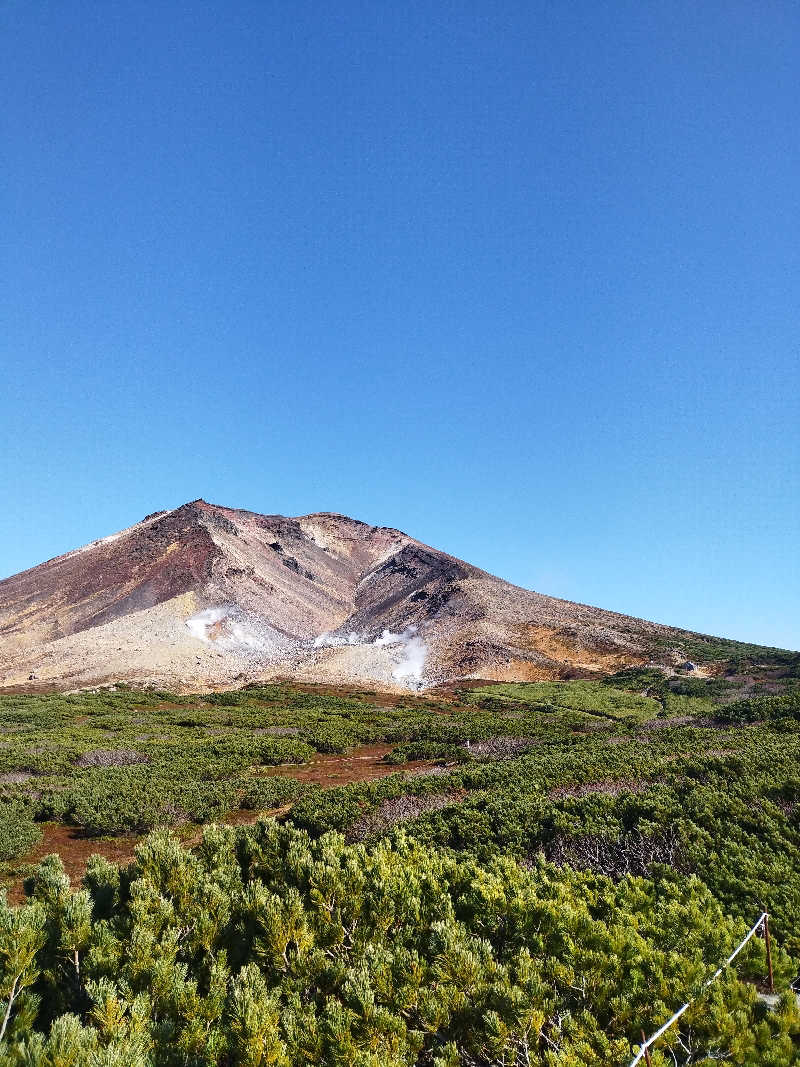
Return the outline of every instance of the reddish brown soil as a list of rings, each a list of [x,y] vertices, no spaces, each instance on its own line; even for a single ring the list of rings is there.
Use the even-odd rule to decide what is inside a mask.
[[[384,756],[390,752],[394,746],[385,743],[358,747],[347,754],[316,754],[310,763],[302,766],[288,765],[264,768],[262,773],[267,776],[291,777],[301,781],[319,785],[323,788],[380,778],[399,771],[408,771],[427,766],[429,761],[408,762],[399,766],[382,762]]]
[[[91,855],[99,854],[112,862],[125,865],[134,858],[134,849],[140,838],[132,834],[114,838],[95,838],[85,835],[78,829],[60,824],[48,823],[42,826],[43,838],[22,860],[26,864],[37,864],[43,857],[55,853],[59,854],[72,884],[79,883],[85,872],[87,862]],[[21,879],[16,879],[8,889],[9,903],[20,903],[24,897]]]

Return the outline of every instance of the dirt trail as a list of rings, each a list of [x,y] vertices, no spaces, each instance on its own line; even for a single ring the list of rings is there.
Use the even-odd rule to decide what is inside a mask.
[[[399,771],[415,771],[430,765],[430,761],[409,762],[400,767],[383,762],[383,756],[392,750],[392,744],[364,745],[343,754],[315,754],[310,763],[303,765],[285,765],[262,768],[261,775],[289,777],[325,788],[380,778]],[[112,838],[99,838],[86,835],[78,828],[52,823],[42,825],[43,838],[19,863],[36,864],[44,857],[54,853],[59,854],[72,885],[79,884],[85,872],[88,859],[97,853],[114,863],[125,865],[133,860],[135,847],[142,839],[141,835],[128,835]],[[283,815],[291,809],[289,805],[267,811],[231,811],[219,821],[229,825],[250,825],[263,815]],[[9,903],[19,903],[25,898],[20,877],[7,884]],[[184,837],[184,844],[190,847],[199,842],[202,831],[198,829]]]

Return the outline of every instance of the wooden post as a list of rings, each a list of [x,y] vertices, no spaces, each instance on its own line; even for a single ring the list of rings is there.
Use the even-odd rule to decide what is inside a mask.
[[[768,969],[768,987],[770,993],[774,993],[774,986],[773,969],[771,953],[771,944],[768,921],[769,917],[766,913],[763,924],[764,932],[766,953]]]
[[[649,1051],[649,1048],[646,1043],[647,1039],[645,1034],[643,1030],[641,1030],[642,1046],[644,1048],[644,1052],[645,1060],[647,1067],[652,1067],[652,1063]]]

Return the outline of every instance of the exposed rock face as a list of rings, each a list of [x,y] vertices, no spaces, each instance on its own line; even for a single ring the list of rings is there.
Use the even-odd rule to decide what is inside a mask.
[[[677,633],[665,627],[522,590],[394,530],[327,513],[290,518],[218,507],[199,500],[170,511],[152,514],[132,527],[0,582],[0,686],[22,686],[35,674],[36,684],[76,687],[119,679],[189,690],[279,677],[415,687],[467,676],[508,680],[557,677],[576,671],[608,670],[644,661],[653,645]]]

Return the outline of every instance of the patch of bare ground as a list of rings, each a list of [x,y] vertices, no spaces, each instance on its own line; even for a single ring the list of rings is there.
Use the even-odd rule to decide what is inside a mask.
[[[504,662],[482,668],[487,677],[486,683],[551,681],[563,678],[564,667],[560,664],[543,664],[520,658],[511,658]]]
[[[439,683],[428,688],[425,693],[430,697],[440,698],[460,704],[462,694],[478,688],[483,688],[487,685],[492,684],[492,678],[476,677],[463,678],[453,681]]]
[[[429,761],[412,761],[399,767],[383,762],[383,757],[393,750],[394,745],[382,744],[359,746],[346,754],[316,754],[308,765],[285,765],[263,768],[261,774],[265,776],[275,776],[290,777],[300,781],[329,788],[334,786],[384,777],[402,770],[404,772],[429,765]]]
[[[408,794],[386,799],[373,811],[363,816],[350,826],[347,832],[347,840],[351,842],[360,841],[370,836],[384,832],[392,826],[404,821],[415,818],[425,813],[438,810],[460,802],[466,794],[462,789],[439,794],[428,794],[417,796]]]
[[[217,824],[234,827],[254,825],[260,818],[280,818],[291,810],[291,804],[286,804],[275,808],[266,810],[244,809],[237,809],[228,813],[219,819],[213,821]],[[193,848],[200,844],[207,824],[200,826],[192,824],[185,824],[172,829],[180,839],[184,847]]]
[[[42,826],[43,836],[39,843],[24,857],[24,864],[38,864],[46,855],[57,854],[61,857],[67,875],[73,885],[77,885],[84,876],[88,859],[94,854],[100,855],[114,863],[124,865],[133,861],[135,845],[142,839],[135,835],[127,835],[114,838],[98,838],[89,836],[79,829],[59,824],[49,823]],[[18,878],[10,885],[8,896],[10,904],[20,903],[24,898],[22,879]]]
[[[605,647],[599,640],[591,646],[582,645],[578,629],[564,628],[559,629],[525,623],[509,627],[521,647],[541,654],[554,661],[555,676],[559,676],[564,666],[594,673],[613,673],[627,666],[638,665],[646,662],[646,657],[633,649],[620,649],[619,645],[609,642]]]

